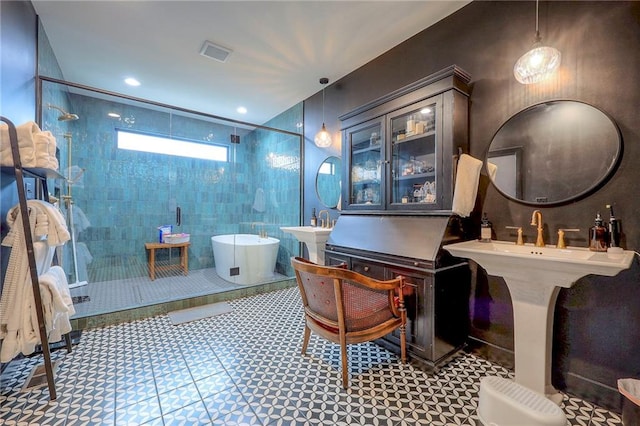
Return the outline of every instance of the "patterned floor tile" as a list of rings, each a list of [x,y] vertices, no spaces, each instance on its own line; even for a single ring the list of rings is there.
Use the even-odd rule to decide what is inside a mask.
[[[487,375],[513,378],[512,371],[470,354],[460,354],[436,372],[426,372],[410,364],[402,364],[395,355],[372,343],[348,346],[350,389],[342,389],[340,346],[312,335],[306,356],[300,354],[304,323],[298,290],[293,288],[230,301],[233,312],[173,327],[166,315],[85,331],[72,353],[57,351],[53,355],[59,362],[56,377],[57,400],[50,401],[47,386],[22,391],[23,385],[33,367],[43,362],[40,357],[18,359],[9,364],[0,377],[0,425],[195,425],[199,424],[272,426],[277,425],[388,425],[392,426],[447,425],[481,426],[476,413],[480,379]],[[622,424],[619,416],[583,400],[564,395],[562,406],[570,426],[617,426]]]
[[[191,404],[182,407],[176,410],[163,415],[164,426],[184,426],[207,425],[211,424],[211,420],[205,406],[201,400],[199,400]]]
[[[189,383],[183,386],[169,390],[158,395],[160,402],[161,409],[163,414],[171,412],[201,400],[200,394],[198,393],[198,389],[194,383]]]

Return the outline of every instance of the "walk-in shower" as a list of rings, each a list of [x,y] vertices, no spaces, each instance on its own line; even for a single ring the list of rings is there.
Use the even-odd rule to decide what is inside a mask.
[[[71,295],[81,300],[76,305],[77,318],[82,318],[178,300],[198,298],[231,291],[250,292],[248,286],[226,281],[216,273],[210,236],[240,234],[257,234],[250,224],[261,221],[268,236],[280,240],[275,262],[261,281],[251,285],[273,287],[295,285],[289,259],[300,253],[300,245],[294,238],[283,234],[279,227],[299,225],[302,194],[302,139],[295,124],[302,121],[302,103],[261,125],[250,124],[88,88],[41,77],[42,127],[60,136],[59,153],[65,180],[50,182],[50,187],[73,223],[69,223],[75,234],[67,250],[65,270],[70,273],[69,283],[79,282],[82,287],[72,290]],[[161,272],[152,283],[149,277],[149,255],[144,244],[158,241],[158,227],[172,226],[172,233],[190,233],[188,253],[188,275],[169,269]],[[124,139],[131,136],[154,137],[157,147],[161,142],[173,147],[181,147],[178,153],[157,152],[137,144],[132,148],[125,147]],[[155,253],[156,266],[170,266],[179,260],[170,247]],[[225,153],[214,158],[196,156],[195,145]],[[59,121],[57,116],[70,117],[66,111],[75,112],[80,118],[75,121]],[[72,196],[72,204],[67,204],[66,196]],[[263,193],[259,204],[254,196]],[[182,214],[176,215],[178,205]]]

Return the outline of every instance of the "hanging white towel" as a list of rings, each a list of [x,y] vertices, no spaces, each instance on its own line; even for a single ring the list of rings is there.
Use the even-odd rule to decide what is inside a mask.
[[[258,188],[257,187],[253,205],[253,209],[258,212],[264,212],[266,209],[266,204],[264,191],[262,188]]]
[[[8,211],[6,222],[11,228],[2,242],[3,246],[12,247],[10,254],[0,301],[0,337],[2,344],[0,351],[0,362],[7,362],[20,353],[27,355],[34,352],[36,344],[40,343],[39,329],[27,256],[27,249],[23,233],[22,218],[19,204]],[[33,235],[41,235],[42,240],[34,242],[34,255],[39,272],[46,272],[53,255],[51,248],[64,244],[70,237],[63,216],[55,206],[40,200],[28,200],[27,205],[29,212],[29,226]],[[58,330],[68,329],[64,317],[59,320],[60,326]],[[54,300],[53,296],[46,300],[46,295],[43,295],[43,303]],[[46,243],[47,249],[42,248]]]
[[[453,213],[463,217],[469,216],[474,207],[477,193],[481,168],[483,163],[479,160],[472,157],[466,154],[462,154],[458,161],[452,209]]]

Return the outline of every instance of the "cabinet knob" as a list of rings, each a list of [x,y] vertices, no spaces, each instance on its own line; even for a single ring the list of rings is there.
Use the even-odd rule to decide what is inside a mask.
[[[367,266],[366,266],[362,269],[366,272],[368,272],[370,268]]]
[[[414,264],[413,262],[414,266],[419,266],[419,262],[414,262]]]

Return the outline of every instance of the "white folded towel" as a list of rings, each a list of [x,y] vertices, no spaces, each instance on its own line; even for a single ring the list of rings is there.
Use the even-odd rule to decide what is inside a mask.
[[[35,147],[33,135],[41,131],[35,122],[31,121],[22,124],[16,127],[17,139],[20,157],[20,161],[23,167],[35,167],[35,156],[34,158]],[[0,162],[2,166],[13,166],[13,160],[9,136],[8,127],[7,123],[0,123]]]
[[[33,135],[34,145],[34,149],[35,167],[39,167],[46,168],[49,166],[49,136],[41,132]]]
[[[479,160],[472,157],[466,154],[462,154],[458,161],[452,209],[453,213],[463,217],[469,216],[474,207],[477,193],[481,168],[483,163]]]

